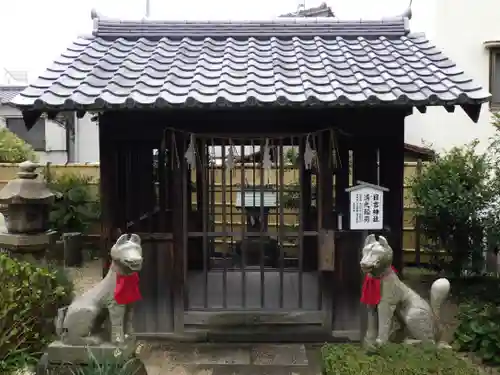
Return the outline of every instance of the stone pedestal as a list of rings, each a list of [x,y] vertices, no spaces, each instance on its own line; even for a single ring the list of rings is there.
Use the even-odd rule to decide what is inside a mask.
[[[31,262],[35,262],[41,264],[46,264],[45,257],[46,252],[50,247],[54,246],[57,239],[57,233],[53,231],[48,231],[48,232],[36,234],[24,234],[0,233],[0,247],[5,250],[9,251],[10,255],[14,258]]]
[[[67,345],[59,341],[51,343],[37,365],[36,370],[36,375],[70,375],[79,374],[78,369],[87,367],[91,367],[97,364],[101,366],[112,365],[117,365],[116,373],[122,375],[147,375],[146,369],[142,361],[135,356],[136,342],[132,338],[118,351],[117,346],[105,342],[98,346],[72,345]]]

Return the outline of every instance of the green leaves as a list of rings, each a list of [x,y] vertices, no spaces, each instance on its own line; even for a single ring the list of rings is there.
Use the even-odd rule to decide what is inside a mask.
[[[52,321],[57,314],[58,308],[68,305],[72,298],[73,286],[64,270],[51,267],[41,267],[25,262],[20,262],[0,252],[0,315],[0,373],[5,374],[24,364],[33,363],[44,348],[54,337],[54,326],[46,321]]]
[[[69,173],[65,173],[57,176],[50,176],[50,180],[49,185],[51,189],[59,193],[59,198],[55,203],[49,217],[52,227],[56,230],[62,233],[69,232],[85,232],[89,225],[99,217],[99,207],[98,200],[91,191],[92,178],[84,175]]]
[[[415,345],[389,344],[373,354],[368,354],[359,345],[327,344],[322,348],[323,370],[326,375],[361,375],[384,374],[425,375],[431,374],[448,375],[479,375],[480,371],[471,364],[466,362],[451,350],[438,350],[435,346]]]
[[[489,206],[491,202],[498,194],[492,181],[491,164],[488,154],[479,154],[476,149],[478,142],[475,141],[467,145],[453,148],[446,154],[439,156],[419,174],[409,181],[418,217],[425,235],[437,249],[445,249],[452,260],[450,264],[444,264],[455,276],[459,276],[472,260],[473,272],[480,273],[482,268],[482,259],[485,219],[486,215],[482,215]]]
[[[0,162],[5,163],[19,163],[28,160],[37,161],[37,156],[31,146],[12,132],[5,128],[0,128]]]
[[[482,302],[465,304],[461,308],[458,317],[460,324],[455,333],[455,340],[454,345],[458,350],[476,353],[484,362],[494,365],[500,365],[500,310],[496,304]]]

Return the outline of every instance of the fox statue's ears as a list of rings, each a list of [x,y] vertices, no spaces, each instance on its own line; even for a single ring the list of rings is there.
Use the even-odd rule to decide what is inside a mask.
[[[125,244],[128,240],[128,234],[122,234],[118,239],[115,244],[116,245],[120,245]]]
[[[130,238],[130,242],[132,242],[138,245],[141,245],[141,241],[140,237],[136,234],[131,234]]]
[[[365,240],[364,247],[376,243],[377,241],[375,234],[371,234],[367,236]],[[378,241],[379,244],[384,247],[390,247],[386,238],[382,236],[379,236]]]
[[[123,234],[117,240],[115,245],[121,245],[126,243],[129,241],[135,244],[140,245],[141,245],[141,241],[140,237],[136,234],[131,234],[129,239],[129,235],[127,234]]]
[[[388,241],[387,241],[385,237],[381,236],[379,236],[379,240],[378,241],[382,247],[383,246],[385,248],[389,247]]]
[[[375,234],[371,234],[366,237],[364,245],[365,247],[372,244],[376,242]]]

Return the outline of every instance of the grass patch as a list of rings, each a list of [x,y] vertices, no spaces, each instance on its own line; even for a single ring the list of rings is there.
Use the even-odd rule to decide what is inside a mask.
[[[435,346],[390,344],[382,348],[378,353],[368,354],[360,345],[350,344],[325,344],[322,349],[323,372],[327,375],[378,375],[382,374],[399,375],[478,375],[482,374],[478,367],[471,363],[462,359],[459,354],[451,350],[437,350]]]

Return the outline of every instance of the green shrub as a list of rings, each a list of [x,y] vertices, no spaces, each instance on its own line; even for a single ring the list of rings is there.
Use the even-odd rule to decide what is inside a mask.
[[[471,303],[461,305],[458,317],[460,323],[455,332],[455,336],[454,345],[458,350],[473,353],[480,357],[486,364],[500,366],[500,310],[496,304],[490,303]]]
[[[50,222],[53,229],[61,233],[74,232],[85,232],[94,220],[95,221],[99,216],[99,202],[97,197],[93,194],[92,189],[93,178],[88,176],[74,173],[63,173],[51,176],[46,170],[46,178],[49,186],[58,196],[54,205],[50,213]]]
[[[410,181],[413,198],[416,208],[416,216],[420,219],[421,227],[425,236],[430,242],[429,246],[435,250],[444,249],[451,260],[449,264],[444,262],[440,265],[459,278],[470,265],[472,273],[479,274],[483,268],[484,222],[483,212],[489,205],[496,193],[492,183],[491,166],[488,155],[476,153],[477,141],[463,147],[457,147],[437,158],[425,168],[421,174],[417,175]]]
[[[63,271],[52,267],[40,267],[30,263],[17,261],[4,253],[0,253],[0,373],[4,374],[23,363],[33,361],[54,337],[55,330],[54,323],[58,308],[68,305],[72,301],[73,291],[73,285]]]
[[[453,350],[437,350],[435,346],[430,346],[390,344],[384,347],[376,354],[367,354],[359,345],[339,344],[327,344],[322,349],[323,370],[326,375],[379,375],[383,374],[402,375],[427,375],[431,374],[448,375],[478,375],[482,373],[475,366],[463,360]]]
[[[32,147],[27,143],[12,132],[5,128],[0,128],[0,162],[5,163],[19,163],[28,160],[35,161],[37,160],[37,156]]]

